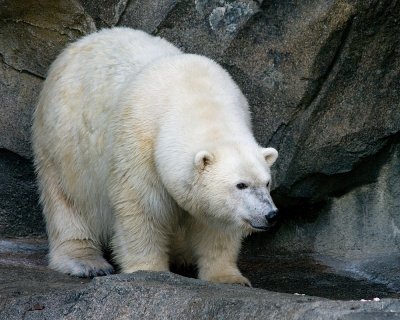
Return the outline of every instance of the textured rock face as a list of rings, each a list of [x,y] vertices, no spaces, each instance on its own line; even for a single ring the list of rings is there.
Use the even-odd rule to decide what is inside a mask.
[[[357,168],[351,177],[357,181],[365,181],[366,183],[356,186],[348,192],[332,197],[310,217],[299,216],[283,224],[279,230],[261,245],[263,239],[259,239],[259,246],[253,246],[257,250],[252,254],[259,254],[271,251],[272,245],[274,250],[282,251],[315,252],[355,259],[364,256],[376,256],[398,254],[400,242],[400,213],[400,144],[393,144],[383,149],[381,153],[363,164],[362,170]],[[379,168],[372,178],[369,174],[375,168]]]
[[[0,120],[0,148],[5,148],[26,157],[30,157],[31,153],[29,144],[31,115],[39,93],[42,81],[50,64],[66,44],[78,38],[87,33],[93,32],[95,28],[93,21],[83,10],[79,3],[72,1],[49,1],[36,2],[16,1],[3,1],[0,5]]]
[[[81,5],[75,1],[42,1],[38,2],[14,1],[1,1],[0,6],[0,169],[0,228],[0,236],[44,235],[44,226],[37,200],[37,196],[34,184],[34,177],[31,164],[29,160],[31,156],[30,143],[30,128],[33,109],[35,104],[48,68],[51,63],[66,44],[96,29],[91,17],[85,13]]]
[[[275,182],[273,195],[284,216],[281,228],[271,235],[258,234],[247,242],[246,250],[251,253],[286,251],[322,253],[345,257],[390,254],[397,251],[399,240],[400,183],[399,178],[400,102],[400,2],[392,0],[344,1],[306,0],[302,1],[200,0],[160,0],[150,1],[104,0],[100,1],[82,0],[28,2],[20,0],[0,2],[0,198],[0,236],[43,234],[44,230],[36,200],[30,158],[29,131],[31,114],[47,69],[56,56],[69,42],[103,27],[124,26],[139,28],[166,38],[187,52],[203,54],[213,58],[227,68],[247,96],[252,106],[254,131],[259,142],[266,146],[275,146],[281,153],[274,170]]]
[[[34,178],[33,169],[29,161],[4,149],[0,149],[0,233],[1,237],[10,237],[32,235],[37,236],[44,235],[44,225],[40,211]]]

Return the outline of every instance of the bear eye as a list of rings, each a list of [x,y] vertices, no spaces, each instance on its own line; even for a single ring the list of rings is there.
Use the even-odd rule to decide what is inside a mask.
[[[244,183],[239,183],[235,186],[239,189],[242,190],[248,188],[248,185]]]
[[[270,186],[270,181],[268,181],[266,185],[267,188],[271,187]]]

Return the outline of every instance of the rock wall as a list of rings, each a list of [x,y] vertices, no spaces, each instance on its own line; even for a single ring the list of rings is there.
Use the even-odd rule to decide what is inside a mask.
[[[36,1],[8,0],[0,2],[0,198],[0,236],[44,235],[44,230],[33,186],[29,134],[31,114],[48,66],[67,43],[103,27],[126,26],[140,29],[164,37],[187,52],[203,54],[214,59],[228,69],[248,98],[252,107],[254,132],[261,145],[277,147],[281,154],[274,170],[275,183],[273,195],[283,214],[281,227],[271,234],[258,234],[247,241],[246,252],[253,253],[292,251],[325,253],[342,256],[355,254],[366,255],[396,251],[399,240],[400,183],[399,178],[400,101],[400,3],[395,0],[306,0],[302,1],[260,0],[156,0],[152,1],[124,0],[78,0]]]

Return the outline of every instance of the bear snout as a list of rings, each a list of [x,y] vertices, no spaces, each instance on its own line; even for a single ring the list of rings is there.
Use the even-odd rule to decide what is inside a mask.
[[[258,215],[243,219],[243,221],[251,226],[253,230],[264,231],[268,230],[276,224],[279,218],[278,211],[279,210],[275,208],[270,210],[269,210],[267,214],[263,215]]]
[[[266,215],[265,216],[268,226],[271,226],[275,225],[278,220],[278,209],[275,209],[271,211]]]

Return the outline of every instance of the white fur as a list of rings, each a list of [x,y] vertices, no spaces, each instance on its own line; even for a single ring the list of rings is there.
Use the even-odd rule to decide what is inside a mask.
[[[115,28],[90,35],[69,46],[52,65],[40,96],[33,122],[33,146],[40,190],[50,243],[50,267],[63,272],[84,276],[108,273],[113,269],[102,256],[101,249],[111,245],[115,261],[124,273],[139,270],[168,270],[171,260],[196,263],[199,268],[199,277],[210,281],[249,284],[248,280],[241,275],[236,265],[242,237],[252,231],[254,226],[266,226],[265,216],[275,209],[266,184],[271,179],[269,168],[276,159],[278,153],[273,148],[262,149],[255,141],[251,131],[248,103],[237,86],[223,68],[211,60],[198,55],[184,54],[170,43],[142,32],[124,28]],[[241,181],[250,187],[240,191],[236,186]]]

